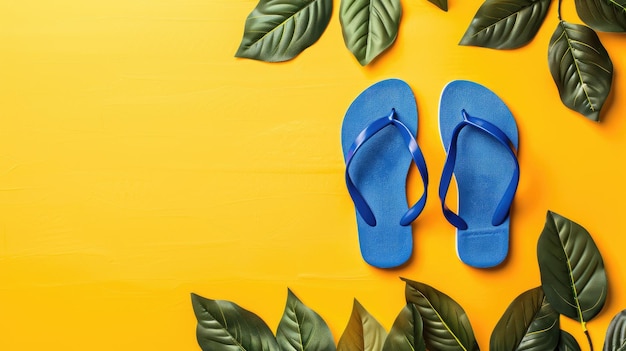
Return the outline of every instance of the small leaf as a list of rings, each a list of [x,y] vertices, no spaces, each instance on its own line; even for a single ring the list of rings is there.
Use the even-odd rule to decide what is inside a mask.
[[[344,41],[346,46],[363,66],[368,64],[385,50],[392,45],[397,36],[402,10],[400,0],[341,0],[340,9],[340,19]]]
[[[248,311],[229,301],[207,299],[192,293],[192,304],[197,321],[197,341],[203,351],[236,351],[240,350],[279,351],[279,347],[271,331],[265,322],[252,312]]]
[[[611,32],[626,32],[626,0],[575,0],[576,9],[580,19],[592,28],[600,31]]]
[[[584,328],[585,323],[597,315],[603,307],[606,299],[607,291],[607,279],[601,254],[587,230],[578,224],[553,212],[548,211],[545,226],[538,240],[537,253],[542,286],[548,300],[556,311],[570,318],[580,321]]]
[[[613,77],[613,66],[609,56],[595,32],[587,26],[560,21],[551,39],[548,54],[549,67],[554,81],[557,86],[562,102],[569,108],[594,121],[599,121],[601,109],[610,91]]]
[[[332,12],[332,0],[260,0],[256,7],[249,15],[246,21],[242,40],[235,56],[271,62],[287,61],[295,57],[318,40],[325,30],[330,20]]]
[[[337,351],[378,351],[382,349],[387,333],[380,323],[364,309],[362,305],[356,300],[354,301],[352,312],[348,323],[337,345]]]
[[[401,311],[396,318],[392,327],[385,341],[382,351],[427,351],[423,337],[423,322],[418,310],[414,304],[408,303]]]
[[[603,351],[626,351],[626,310],[623,310],[616,315],[615,315],[607,327],[607,331],[603,348]]]
[[[550,305],[547,301],[541,287],[538,287],[527,291],[518,296],[508,307],[495,327],[490,339],[490,351],[542,350],[554,350],[558,344],[560,335],[559,322],[559,315]]]
[[[282,318],[278,326],[276,338],[281,350],[282,351],[333,351],[336,349],[331,331],[325,321],[315,312],[306,306],[293,294],[291,290],[288,290],[288,298]]]
[[[426,346],[428,350],[446,351],[454,351],[458,350],[469,351],[478,351],[479,347],[474,335],[472,328],[467,315],[458,303],[445,294],[425,284],[402,278],[406,283],[405,295],[407,302],[415,304],[422,318],[424,324],[423,329],[423,334]]]
[[[580,346],[576,340],[572,335],[565,331],[561,330],[560,335],[559,343],[556,349],[556,351],[581,351],[581,350]]]
[[[545,18],[552,0],[486,0],[481,6],[475,15],[469,27],[461,40],[460,45],[476,46],[497,49],[513,49],[526,45],[534,38]]]
[[[448,1],[446,0],[427,0],[432,3],[442,10],[447,12],[448,10]]]

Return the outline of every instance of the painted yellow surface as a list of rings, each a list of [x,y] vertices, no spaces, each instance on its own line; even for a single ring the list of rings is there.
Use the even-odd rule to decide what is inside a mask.
[[[319,41],[291,62],[273,64],[234,58],[247,16],[257,3],[251,0],[0,1],[0,350],[198,350],[190,293],[234,302],[256,313],[275,331],[283,311],[288,288],[326,320],[338,341],[356,299],[388,330],[404,303],[404,277],[429,284],[453,297],[467,312],[482,350],[488,348],[490,334],[502,313],[515,296],[540,284],[535,247],[549,209],[586,226],[602,252],[610,281],[609,299],[602,313],[587,325],[597,349],[601,347],[609,320],[626,306],[624,213],[626,136],[626,76],[625,36],[603,33],[599,34],[615,65],[613,90],[601,124],[591,122],[562,105],[547,66],[547,43],[558,22],[555,3],[537,36],[526,48],[498,51],[456,45],[482,0],[450,0],[450,11],[444,13],[425,0],[402,1],[404,10],[398,41],[385,55],[368,67],[361,67],[345,48],[338,19],[338,0],[329,26]],[[418,138],[432,176],[426,209],[414,225],[415,248],[412,260],[401,269],[383,270],[367,266],[359,255],[354,210],[344,185],[340,130],[343,115],[352,100],[371,83],[393,76],[408,81],[415,93],[420,114]],[[505,101],[516,116],[520,132],[521,183],[513,207],[510,258],[497,269],[479,270],[464,265],[456,258],[453,227],[444,220],[436,193],[444,158],[437,127],[438,96],[446,83],[455,79],[470,79],[490,87]],[[409,175],[409,197],[415,200],[421,191],[416,172]],[[579,23],[572,0],[563,1],[564,18]],[[563,327],[584,342],[580,325],[563,319]]]

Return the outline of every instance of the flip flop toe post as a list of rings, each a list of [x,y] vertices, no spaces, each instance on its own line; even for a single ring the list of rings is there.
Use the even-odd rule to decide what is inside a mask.
[[[365,90],[355,98],[344,116],[341,133],[342,146],[346,165],[345,175],[347,188],[355,206],[359,244],[362,257],[370,265],[381,268],[390,268],[400,266],[410,259],[413,249],[413,237],[411,223],[417,218],[424,206],[426,198],[426,191],[417,203],[410,207],[407,205],[406,190],[407,175],[412,161],[416,163],[425,185],[427,182],[426,164],[414,137],[417,131],[417,107],[412,90],[403,80],[389,79],[376,83]]]
[[[445,87],[441,95],[439,111],[439,126],[441,138],[447,155],[442,174],[439,190],[443,213],[447,220],[456,227],[456,244],[457,254],[462,262],[477,268],[487,268],[496,266],[503,262],[508,255],[509,247],[510,208],[516,191],[519,178],[519,165],[517,160],[518,134],[515,119],[506,105],[497,95],[487,88],[474,82],[461,80],[451,82]],[[458,210],[456,213],[446,206],[445,199],[453,176],[457,186]]]

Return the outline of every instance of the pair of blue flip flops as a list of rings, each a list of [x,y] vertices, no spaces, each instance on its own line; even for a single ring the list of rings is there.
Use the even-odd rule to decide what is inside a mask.
[[[397,267],[407,262],[413,251],[412,223],[421,213],[426,203],[428,184],[428,172],[424,157],[416,141],[418,116],[415,96],[407,83],[398,79],[387,79],[374,84],[361,93],[351,104],[344,117],[341,136],[346,166],[346,185],[355,205],[360,248],[363,259],[370,265],[382,268]],[[517,161],[518,133],[514,117],[502,100],[488,88],[470,81],[458,80],[446,85],[441,95],[439,111],[439,130],[447,156],[442,172],[439,188],[439,193],[444,217],[456,227],[456,244],[457,254],[461,261],[473,267],[486,268],[500,264],[507,257],[509,244],[509,212],[519,179],[519,166]],[[416,165],[423,183],[424,193],[414,205],[407,205],[406,180],[412,162]],[[445,199],[453,176],[456,180],[458,201],[458,213],[448,209]]]

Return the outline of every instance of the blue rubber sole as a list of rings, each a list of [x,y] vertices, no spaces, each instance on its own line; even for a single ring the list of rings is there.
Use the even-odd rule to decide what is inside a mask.
[[[412,159],[400,135],[393,126],[388,126],[364,143],[352,161],[350,168],[350,175],[354,183],[370,206],[376,218],[376,226],[370,226],[356,213],[360,251],[363,258],[370,265],[381,268],[390,268],[400,266],[410,259],[413,249],[413,241],[412,226],[400,226],[400,220],[407,210],[406,183],[407,176]],[[412,133],[416,136],[418,115],[415,97],[411,89],[404,81],[396,79],[387,79],[379,82],[369,87],[356,97],[348,109],[343,120],[341,138],[344,157],[357,136],[372,121],[387,115],[395,108],[398,119],[406,125]]]
[[[458,215],[465,220],[468,226],[466,230],[456,229],[456,248],[459,259],[468,265],[479,268],[487,268],[496,266],[503,262],[508,255],[509,245],[510,217],[497,227],[491,224],[492,215],[511,179],[515,165],[508,151],[491,136],[475,128],[464,128],[459,134],[455,169],[454,174],[457,185]],[[442,141],[447,154],[453,128],[464,119],[461,112],[464,108],[469,115],[489,121],[503,131],[517,150],[518,144],[518,131],[514,117],[503,101],[489,89],[479,84],[469,81],[458,80],[448,83],[442,92],[439,109],[439,128]]]

